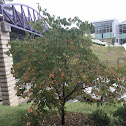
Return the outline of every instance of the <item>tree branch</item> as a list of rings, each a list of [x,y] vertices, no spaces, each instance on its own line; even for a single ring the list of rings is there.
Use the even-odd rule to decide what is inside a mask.
[[[60,100],[61,100],[61,97],[56,87],[55,86],[56,93],[57,93]]]
[[[64,98],[66,102],[67,98],[68,98],[76,91],[78,90],[76,89],[80,88],[78,87],[84,83],[77,83],[77,84],[73,90]],[[81,88],[84,89],[86,88]]]

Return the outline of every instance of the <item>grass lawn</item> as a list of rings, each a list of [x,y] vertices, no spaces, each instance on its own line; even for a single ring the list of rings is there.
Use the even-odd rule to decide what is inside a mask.
[[[97,107],[97,105],[95,104],[92,105],[84,103],[85,102],[77,102],[73,103],[69,102],[67,103],[66,104],[66,111],[74,112],[85,113],[89,114],[93,112],[94,111],[99,108],[103,110],[107,113],[110,114],[108,113],[113,113],[115,111],[120,107],[123,105],[119,104],[108,106],[104,105]]]
[[[17,107],[12,107],[0,105],[0,126],[22,126],[27,125],[24,123],[25,119],[25,113],[27,112],[29,105],[27,104],[21,104]],[[95,105],[97,104],[91,105],[87,104],[83,102],[77,102],[73,103],[71,102],[67,102],[66,105],[66,111],[68,112],[72,112],[83,113],[87,114],[91,113],[97,109],[99,108]],[[111,113],[117,110],[118,107],[121,107],[121,104],[116,104],[116,106],[111,106],[109,107],[103,106],[98,107],[102,109],[106,112],[109,113]]]
[[[26,111],[27,113],[28,107],[30,105],[25,104],[21,104],[17,107],[12,107],[0,105],[0,126],[24,126],[25,124],[24,125],[25,116]]]
[[[91,48],[96,55],[97,55],[100,60],[106,64],[107,64],[108,61],[108,65],[111,66],[117,66],[117,59],[120,58],[126,58],[126,52],[124,48],[124,47],[121,46],[117,47],[105,47],[94,44],[92,44]],[[122,60],[120,60],[120,65],[126,65],[126,61]]]

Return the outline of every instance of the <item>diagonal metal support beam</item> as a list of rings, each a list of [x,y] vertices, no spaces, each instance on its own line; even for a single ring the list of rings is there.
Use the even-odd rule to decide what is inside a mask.
[[[28,31],[30,33],[35,33],[37,35],[42,36],[41,33],[39,33],[34,29],[33,28],[29,23],[30,22],[39,22],[42,18],[42,16],[37,11],[30,7],[26,5],[22,4],[17,4],[11,3],[13,4],[6,4],[0,5],[0,14],[4,16],[2,17],[1,15],[0,21],[3,22],[4,22],[4,21],[8,23],[8,25],[9,25],[15,28],[25,30],[23,31]],[[17,5],[19,9],[20,7],[20,11],[16,9]],[[47,28],[46,23],[45,21],[45,29]],[[26,10],[23,9],[26,8]],[[26,16],[27,15],[29,16]]]

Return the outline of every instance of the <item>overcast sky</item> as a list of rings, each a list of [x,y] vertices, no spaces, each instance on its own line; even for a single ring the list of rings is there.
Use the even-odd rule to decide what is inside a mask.
[[[90,22],[100,20],[116,18],[117,20],[121,22],[126,20],[126,0],[13,0],[13,3],[22,3],[30,6],[34,8],[35,9],[37,9],[37,4],[35,3],[39,3],[43,10],[44,9],[46,8],[49,13],[53,15],[69,18],[70,17],[78,16],[81,20],[86,21],[86,20]]]

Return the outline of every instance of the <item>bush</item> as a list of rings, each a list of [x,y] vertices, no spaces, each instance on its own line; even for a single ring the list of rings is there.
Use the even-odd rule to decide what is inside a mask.
[[[92,125],[99,126],[108,126],[110,123],[110,119],[107,115],[107,113],[106,113],[102,110],[99,109],[95,111],[89,116],[92,121],[94,121],[94,124]]]
[[[102,44],[94,42],[92,43],[94,44],[102,46],[105,46],[105,44]]]
[[[117,111],[115,111],[113,115],[115,118],[115,123],[120,125],[121,126],[126,126],[126,104],[123,105],[123,106],[117,109]]]

